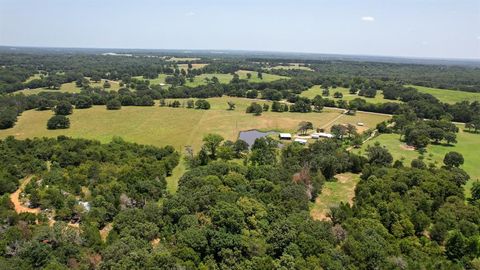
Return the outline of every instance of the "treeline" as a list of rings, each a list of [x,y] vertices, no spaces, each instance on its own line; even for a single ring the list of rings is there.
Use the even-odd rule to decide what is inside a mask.
[[[480,68],[476,67],[469,67],[446,65],[403,64],[374,62],[347,61],[329,60],[323,61],[306,60],[298,62],[306,64],[311,68],[315,70],[317,76],[324,78],[329,77],[351,79],[358,77],[388,81],[398,81],[404,84],[410,84],[443,89],[449,89],[472,92],[480,92]],[[277,69],[279,70],[272,70],[273,73],[280,75],[289,76],[297,74],[313,74],[313,72],[306,71]],[[251,61],[260,62],[265,62],[272,61],[272,59],[250,59]]]

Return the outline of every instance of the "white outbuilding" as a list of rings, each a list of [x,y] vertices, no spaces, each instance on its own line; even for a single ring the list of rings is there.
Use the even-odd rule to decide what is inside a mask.
[[[289,133],[280,133],[279,136],[280,139],[283,140],[290,140],[292,139],[292,135]]]
[[[301,144],[306,144],[307,142],[307,140],[305,139],[297,138],[293,141],[296,142],[297,142]]]
[[[333,138],[334,136],[332,134],[328,133],[321,132],[319,133],[315,133],[311,134],[311,138],[315,139],[324,138]]]

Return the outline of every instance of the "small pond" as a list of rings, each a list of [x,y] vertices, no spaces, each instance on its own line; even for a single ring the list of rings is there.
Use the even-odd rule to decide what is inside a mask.
[[[272,134],[277,134],[277,132],[271,131],[266,132],[262,132],[257,130],[250,130],[246,131],[243,131],[239,132],[239,139],[246,141],[250,148],[254,143],[256,139],[260,138],[265,137]]]

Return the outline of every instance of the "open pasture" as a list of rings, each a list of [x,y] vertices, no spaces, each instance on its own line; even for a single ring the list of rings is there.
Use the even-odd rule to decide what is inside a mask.
[[[451,104],[463,101],[480,101],[480,93],[476,93],[461,91],[452,90],[446,89],[432,88],[428,87],[411,85],[407,85],[407,86],[416,88],[420,92],[430,94],[434,96],[443,102]]]
[[[451,146],[430,144],[427,148],[427,152],[424,155],[424,161],[427,165],[432,162],[439,166],[443,166],[443,159],[446,153],[453,151],[459,152],[464,156],[465,162],[461,167],[471,176],[471,180],[465,186],[467,195],[470,195],[470,188],[473,182],[480,179],[480,167],[477,165],[480,164],[480,155],[478,155],[478,147],[480,144],[480,134],[474,134],[463,131],[463,126],[459,126],[460,131],[457,135],[457,144]],[[410,166],[410,162],[414,159],[419,158],[420,155],[418,151],[412,150],[407,148],[404,143],[399,140],[400,136],[397,134],[383,134],[368,142],[356,152],[364,154],[367,147],[377,142],[386,147],[393,156],[395,160],[403,160],[405,166]]]
[[[335,100],[343,100],[348,101],[352,100],[356,98],[361,98],[365,100],[370,103],[376,103],[397,102],[401,102],[397,100],[390,100],[384,99],[382,91],[377,91],[376,97],[372,98],[361,96],[357,94],[350,94],[349,89],[342,87],[337,87],[335,88],[329,88],[329,94],[328,98]],[[323,90],[320,85],[315,85],[306,91],[302,92],[300,96],[306,97],[312,99],[318,95],[323,96],[322,94]],[[334,92],[339,92],[343,94],[343,98],[334,98]]]

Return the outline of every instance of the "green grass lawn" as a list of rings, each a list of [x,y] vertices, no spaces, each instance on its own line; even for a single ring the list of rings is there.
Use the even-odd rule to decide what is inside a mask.
[[[308,114],[286,112],[282,113],[264,112],[260,117],[245,113],[245,109],[253,101],[243,98],[223,97],[209,99],[212,107],[210,110],[198,110],[182,108],[174,108],[154,106],[150,107],[124,107],[118,111],[106,110],[105,106],[95,106],[89,109],[74,110],[73,114],[69,116],[71,123],[71,128],[63,130],[46,130],[46,122],[54,113],[50,111],[39,111],[31,110],[23,112],[15,126],[10,129],[0,130],[0,139],[11,135],[21,139],[39,137],[55,137],[59,135],[64,135],[79,138],[95,139],[104,142],[108,142],[115,136],[120,136],[128,141],[159,146],[172,145],[179,151],[183,152],[185,146],[191,145],[195,151],[199,150],[204,136],[209,133],[216,133],[222,135],[225,139],[236,140],[240,131],[253,129],[295,132],[299,123],[303,121],[311,121],[315,127],[331,126],[336,123],[356,122],[362,121],[371,126],[388,118],[387,116],[359,113],[355,116],[349,116],[341,115],[339,110],[326,110],[321,113],[306,113]],[[182,173],[183,168],[179,167],[174,173],[174,177],[169,177],[169,188],[175,182]],[[237,108],[233,111],[228,111],[227,101],[233,101]],[[271,103],[266,101],[259,104]]]
[[[480,101],[480,93],[475,93],[460,91],[427,87],[411,85],[405,85],[407,86],[416,88],[420,92],[430,94],[434,96],[443,102],[452,104],[463,101]]]
[[[355,193],[355,188],[360,179],[359,174],[348,173],[344,173],[335,176],[338,181],[332,182],[326,182],[323,187],[321,194],[319,194],[314,203],[310,203],[310,213],[313,219],[320,220],[327,219],[327,215],[331,207],[336,206],[340,204],[340,202],[347,202],[352,205],[353,200]]]
[[[427,148],[427,152],[424,156],[424,161],[428,164],[433,162],[438,166],[442,166],[445,154],[451,151],[455,151],[460,153],[464,156],[465,162],[462,168],[471,176],[471,180],[465,185],[466,193],[469,196],[472,183],[480,178],[480,156],[478,153],[480,142],[480,134],[474,134],[462,131],[462,127],[460,126],[461,131],[457,135],[457,139],[458,143],[453,146],[435,145],[429,145]],[[359,150],[353,150],[364,154],[367,146],[378,142],[387,148],[396,160],[404,160],[404,165],[409,166],[411,161],[412,160],[419,157],[420,155],[418,151],[408,150],[404,147],[404,143],[400,142],[398,134],[383,134],[367,143]]]
[[[365,100],[370,103],[378,103],[395,102],[399,102],[401,101],[395,100],[388,100],[383,98],[383,94],[382,91],[377,91],[377,95],[373,98],[368,98],[363,96],[359,96],[356,94],[351,94],[349,93],[349,89],[342,87],[338,87],[336,88],[330,88],[329,90],[329,94],[328,98],[336,100],[340,100],[342,99],[346,101],[348,101],[352,100],[356,98],[361,98]],[[306,97],[311,99],[318,95],[322,96],[322,91],[323,91],[320,85],[315,85],[306,91],[302,92],[300,96]],[[339,99],[340,98],[335,98],[333,97],[335,92],[339,92],[343,94],[343,98]]]

